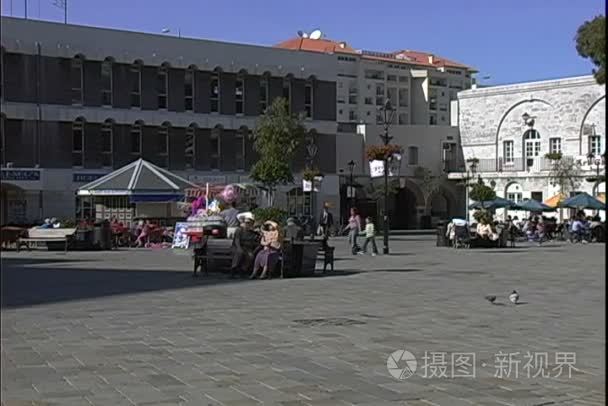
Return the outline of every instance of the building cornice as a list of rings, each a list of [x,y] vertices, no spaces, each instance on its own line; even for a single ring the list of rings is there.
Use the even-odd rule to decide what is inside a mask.
[[[458,92],[458,99],[466,99],[504,95],[513,94],[518,94],[548,90],[554,90],[557,88],[565,88],[587,86],[597,86],[599,90],[604,88],[597,84],[593,75],[584,75],[586,76],[573,77],[534,82],[520,83],[507,85],[495,86],[479,89],[471,89]]]

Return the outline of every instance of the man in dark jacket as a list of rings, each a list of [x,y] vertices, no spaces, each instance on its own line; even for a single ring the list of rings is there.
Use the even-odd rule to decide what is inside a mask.
[[[333,216],[331,212],[329,210],[327,203],[324,206],[323,211],[320,216],[319,223],[320,226],[322,230],[323,236],[329,237],[329,232],[334,223],[333,220]]]
[[[293,218],[289,218],[287,221],[287,225],[285,229],[285,239],[289,241],[302,241],[304,238],[304,234],[302,228],[297,224]]]

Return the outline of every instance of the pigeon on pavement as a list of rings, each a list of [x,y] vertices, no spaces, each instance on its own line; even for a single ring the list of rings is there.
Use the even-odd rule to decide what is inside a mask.
[[[485,296],[485,299],[489,301],[490,303],[494,303],[496,299],[496,296],[492,295],[487,295],[489,296]]]
[[[509,295],[509,299],[513,304],[517,304],[519,300],[519,295],[516,290],[513,290],[511,294]]]

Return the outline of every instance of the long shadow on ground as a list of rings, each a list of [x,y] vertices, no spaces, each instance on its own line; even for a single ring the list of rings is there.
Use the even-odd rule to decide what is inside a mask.
[[[75,300],[81,300],[116,295],[208,286],[223,284],[246,283],[264,283],[264,281],[251,281],[247,279],[231,279],[222,273],[213,273],[193,279],[191,272],[136,269],[127,270],[94,268],[87,264],[88,260],[78,260],[65,258],[49,259],[34,259],[30,258],[16,259],[2,259],[2,269],[0,273],[0,289],[1,293],[0,308],[4,309]],[[318,270],[315,277],[335,277],[353,275],[356,271],[338,271],[321,274]],[[73,267],[76,262],[78,268],[61,267],[57,263],[67,264]]]

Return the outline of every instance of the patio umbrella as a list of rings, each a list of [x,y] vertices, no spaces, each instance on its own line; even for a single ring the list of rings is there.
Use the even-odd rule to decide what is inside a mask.
[[[579,210],[586,209],[601,210],[605,210],[605,204],[590,195],[586,193],[582,193],[571,197],[563,201],[560,205],[560,207],[579,209]]]
[[[559,203],[566,199],[566,196],[561,193],[559,193],[544,201],[544,204],[550,207],[551,207],[555,208],[559,206]]]
[[[516,209],[524,210],[527,211],[532,212],[553,211],[556,209],[547,205],[532,199],[528,199],[523,202],[517,205]]]
[[[473,203],[468,207],[471,209],[490,209],[509,208],[513,208],[518,207],[516,203],[510,200],[498,197],[494,199],[489,201],[481,201],[483,202],[478,201]]]

